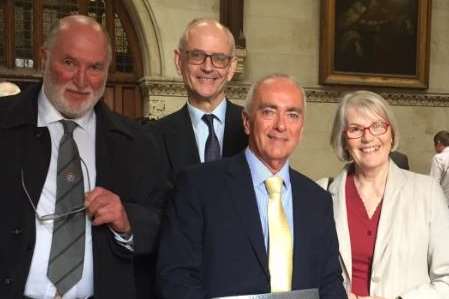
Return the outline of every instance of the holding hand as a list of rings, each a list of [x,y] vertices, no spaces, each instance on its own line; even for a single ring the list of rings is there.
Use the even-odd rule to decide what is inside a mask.
[[[96,187],[91,191],[86,193],[85,204],[87,213],[92,219],[92,224],[96,226],[98,225],[107,224],[116,232],[122,234],[131,234],[131,227],[125,210],[119,196],[108,190],[101,187]]]

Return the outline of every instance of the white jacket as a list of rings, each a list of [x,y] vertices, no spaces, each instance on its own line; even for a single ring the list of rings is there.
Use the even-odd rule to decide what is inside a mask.
[[[400,296],[404,299],[449,299],[449,210],[447,200],[439,184],[431,177],[402,170],[391,161],[385,190],[374,253],[370,286],[370,295],[392,299]],[[340,259],[346,289],[350,290],[352,274],[352,261],[345,195],[345,188],[348,164],[339,175],[334,178],[328,189],[333,199],[334,214],[340,249]],[[317,181],[323,188],[327,188],[327,178]]]

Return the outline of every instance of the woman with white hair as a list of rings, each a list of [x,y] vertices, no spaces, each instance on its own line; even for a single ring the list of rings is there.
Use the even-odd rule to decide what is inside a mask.
[[[447,201],[438,183],[430,177],[400,169],[389,157],[389,153],[398,147],[399,136],[396,121],[389,105],[380,95],[367,91],[357,91],[344,96],[338,108],[334,121],[331,137],[331,143],[337,154],[338,158],[349,163],[330,183],[326,178],[318,182],[331,193],[333,199],[334,213],[340,248],[340,258],[345,286],[350,299],[392,299],[396,298],[411,299],[437,299],[449,298],[449,211]]]

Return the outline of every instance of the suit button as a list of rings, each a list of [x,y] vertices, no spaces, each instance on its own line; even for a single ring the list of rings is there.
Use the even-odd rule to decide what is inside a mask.
[[[11,234],[15,235],[19,235],[22,234],[22,230],[18,228],[16,228],[12,230],[11,233]]]
[[[4,285],[10,285],[14,282],[13,281],[12,279],[7,277],[7,279],[6,277],[3,281]]]

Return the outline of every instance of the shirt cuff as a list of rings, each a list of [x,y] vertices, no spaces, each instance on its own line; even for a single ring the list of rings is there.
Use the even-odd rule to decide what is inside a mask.
[[[116,241],[119,245],[124,247],[129,250],[133,252],[134,251],[133,242],[133,234],[127,234],[119,233],[115,231],[110,227],[109,228],[110,230],[113,234]]]

